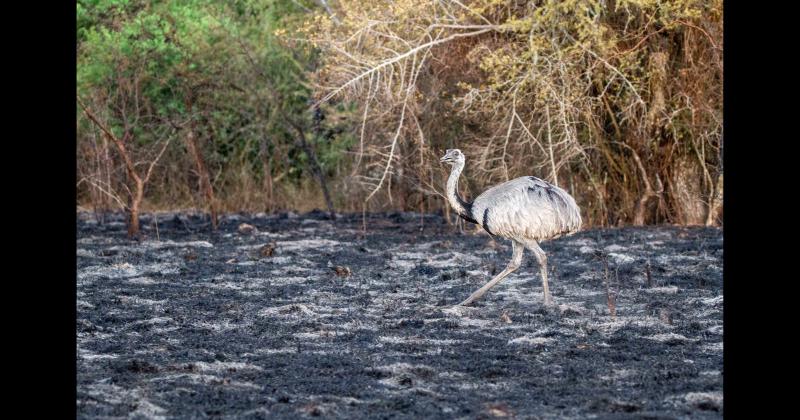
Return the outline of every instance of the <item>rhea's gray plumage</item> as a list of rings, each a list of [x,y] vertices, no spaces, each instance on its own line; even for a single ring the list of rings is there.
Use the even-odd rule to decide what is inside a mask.
[[[511,239],[513,251],[512,258],[505,270],[480,289],[475,292],[460,305],[466,305],[480,297],[489,289],[520,266],[524,249],[527,248],[533,252],[539,262],[544,291],[544,300],[547,305],[552,303],[547,280],[547,257],[536,242],[574,233],[580,229],[582,221],[579,208],[572,197],[564,190],[538,178],[529,176],[514,179],[490,188],[470,202],[466,202],[457,194],[457,183],[465,164],[465,157],[459,149],[448,149],[440,161],[452,164],[452,170],[447,183],[447,200],[459,216],[468,221],[479,225],[492,236]]]

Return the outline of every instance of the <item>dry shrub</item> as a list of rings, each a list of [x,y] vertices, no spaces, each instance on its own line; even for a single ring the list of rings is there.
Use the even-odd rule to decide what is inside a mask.
[[[341,0],[334,12],[323,12],[309,21],[304,33],[323,51],[323,61],[316,78],[321,101],[355,100],[360,104],[361,122],[351,179],[363,187],[351,189],[369,210],[387,207],[433,210],[447,207],[441,194],[446,174],[437,161],[444,148],[459,147],[468,155],[466,194],[474,195],[492,184],[532,173],[568,189],[584,210],[584,220],[595,225],[665,222],[685,224],[716,223],[721,209],[722,68],[722,1],[683,0],[665,3],[647,0],[610,2],[589,0],[500,1],[406,0],[388,3]]]

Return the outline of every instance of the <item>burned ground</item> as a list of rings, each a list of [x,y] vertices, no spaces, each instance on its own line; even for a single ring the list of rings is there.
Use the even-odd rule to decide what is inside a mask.
[[[143,216],[144,240],[127,240],[121,215],[98,224],[90,214],[80,213],[78,223],[77,333],[78,417],[295,418],[301,416],[391,418],[482,418],[508,416],[523,418],[722,418],[722,395],[722,230],[713,228],[654,227],[589,230],[542,244],[551,265],[550,287],[557,307],[549,310],[542,305],[542,288],[535,259],[526,251],[523,266],[459,315],[443,311],[466,297],[504,267],[511,254],[510,242],[493,242],[484,234],[461,234],[434,215],[394,214],[370,215],[367,220],[368,235],[361,237],[361,216],[345,216],[333,223],[318,215],[230,215],[222,218],[219,231],[212,233],[203,217],[178,213]]]

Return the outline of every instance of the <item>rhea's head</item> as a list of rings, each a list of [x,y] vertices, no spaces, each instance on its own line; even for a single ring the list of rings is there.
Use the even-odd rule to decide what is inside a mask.
[[[458,149],[447,149],[445,154],[440,160],[440,162],[447,163],[452,165],[459,164],[463,165],[465,161],[465,158],[462,152]]]

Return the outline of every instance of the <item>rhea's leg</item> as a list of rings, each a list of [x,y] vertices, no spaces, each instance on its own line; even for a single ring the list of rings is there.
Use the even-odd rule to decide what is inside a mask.
[[[545,305],[552,305],[553,301],[549,290],[547,274],[547,257],[545,253],[541,248],[536,241],[531,241],[526,243],[526,247],[535,255],[539,264],[544,294],[544,301]]]
[[[479,298],[498,282],[517,269],[521,264],[524,249],[524,245],[512,239],[512,258],[505,269],[485,285],[473,293],[464,301],[458,304],[462,306],[467,305]]]

